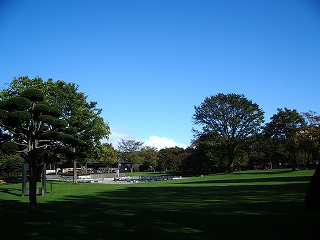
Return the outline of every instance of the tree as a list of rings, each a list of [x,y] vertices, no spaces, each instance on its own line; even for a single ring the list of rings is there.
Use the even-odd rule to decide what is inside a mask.
[[[193,141],[192,145],[194,148],[193,155],[190,160],[189,164],[192,164],[192,170],[197,173],[204,174],[220,172],[225,172],[227,168],[228,164],[227,154],[226,149],[221,146],[221,142],[216,140],[220,137],[214,137],[215,133],[204,133],[200,135],[199,134],[197,139]]]
[[[243,150],[239,150],[236,155],[234,165],[236,166],[237,170],[241,171],[241,169],[247,167],[249,163],[249,156],[247,152]]]
[[[107,138],[110,133],[109,127],[100,116],[101,109],[96,108],[97,102],[87,102],[84,93],[78,91],[78,85],[71,83],[67,83],[61,80],[55,82],[50,79],[46,82],[38,77],[33,79],[23,76],[24,77],[14,78],[7,88],[0,92],[1,103],[0,106],[1,110],[0,115],[2,129],[0,139],[3,142],[2,147],[9,143],[8,137],[22,146],[28,137],[34,142],[21,153],[29,162],[30,174],[39,173],[39,169],[43,166],[43,161],[54,161],[64,159],[70,159],[75,160],[88,158],[88,154],[94,154],[97,146],[101,146],[100,139]],[[30,185],[30,212],[36,212],[36,183],[31,178]],[[16,98],[21,102],[28,102],[18,115],[10,112],[9,106],[13,107],[22,106],[21,103],[12,106],[11,102],[17,101]],[[7,126],[10,122],[7,118],[13,116],[20,120],[14,120],[19,123],[17,126]],[[30,135],[31,128],[36,130]],[[29,132],[24,132],[29,128]],[[24,98],[28,100],[20,100]]]
[[[202,130],[193,130],[197,139],[204,134],[209,134],[214,140],[215,146],[221,148],[220,152],[228,161],[228,168],[233,172],[233,165],[238,152],[244,147],[244,143],[248,145],[246,142],[252,136],[260,132],[261,125],[264,121],[263,111],[259,108],[258,104],[254,103],[246,98],[241,94],[224,94],[220,93],[210,97],[206,97],[203,103],[199,106],[195,106],[195,113],[193,116],[193,121],[195,125],[202,126]]]
[[[63,109],[64,117],[70,126],[74,127],[74,134],[75,138],[86,143],[87,147],[86,152],[84,155],[82,147],[75,147],[72,151],[76,154],[73,154],[74,183],[77,183],[76,171],[77,167],[77,162],[84,166],[90,158],[98,158],[102,148],[101,143],[101,138],[108,138],[110,133],[110,129],[101,116],[102,109],[97,108],[97,102],[91,102],[87,103],[87,98],[82,92],[78,92],[78,86],[74,84],[67,84],[61,81],[59,83],[61,91],[58,101],[64,107]]]
[[[77,140],[86,143],[85,155],[84,152],[83,145],[76,147],[70,152],[70,148],[66,153],[68,158],[65,158],[73,161],[74,171],[74,183],[77,183],[76,172],[76,167],[77,163],[86,164],[89,158],[98,158],[99,152],[101,149],[101,139],[106,138],[107,139],[110,133],[110,128],[100,115],[102,111],[102,109],[97,108],[97,102],[87,102],[87,97],[83,92],[79,92],[79,86],[73,83],[67,83],[62,80],[54,81],[51,79],[44,81],[39,77],[30,80],[27,76],[22,76],[18,78],[14,78],[12,82],[8,84],[8,88],[1,91],[0,93],[0,97],[6,98],[19,95],[24,89],[32,87],[40,90],[45,94],[46,100],[50,105],[56,105],[61,107],[61,119],[64,119],[68,125],[73,127],[68,130]],[[61,152],[61,148],[59,146],[56,151]],[[56,157],[55,153],[48,156]]]
[[[109,173],[109,169],[113,164],[117,163],[117,152],[113,147],[111,143],[104,143],[102,146],[101,153],[98,159],[99,159],[100,163],[101,163],[106,166],[107,166]]]
[[[158,164],[158,153],[157,148],[148,146],[141,148],[141,152],[142,162],[145,167],[146,170],[150,170],[155,171],[156,168]]]
[[[298,132],[298,136],[300,144],[301,147],[304,152],[305,158],[305,166],[308,170],[309,166],[311,157],[314,160],[318,159],[320,150],[320,117],[317,113],[313,111],[308,111],[310,112],[306,112],[302,113],[302,114],[306,120],[307,123],[305,127]]]
[[[298,134],[306,124],[306,123],[302,115],[297,112],[297,110],[292,110],[285,108],[284,109],[278,108],[278,113],[274,114],[270,119],[271,121],[265,125],[265,134],[275,140],[277,145],[283,145],[287,155],[288,160],[292,159],[291,160],[292,169],[295,170],[297,166],[297,153],[299,149]]]
[[[24,159],[17,155],[14,155],[0,154],[0,178],[4,177],[5,178],[9,177],[10,173],[20,173],[21,171],[21,167],[24,162]]]
[[[11,141],[4,142],[2,145],[2,150],[9,149],[17,150],[29,165],[29,203],[30,201],[29,211],[32,213],[36,212],[37,201],[36,200],[36,185],[40,175],[44,163],[39,157],[41,152],[46,148],[59,142],[65,144],[79,144],[71,135],[67,134],[67,124],[65,120],[60,119],[60,110],[55,107],[51,107],[44,102],[44,95],[40,90],[29,88],[20,93],[20,97],[13,97],[0,101],[1,121],[1,128],[11,137]]]
[[[159,153],[159,166],[165,170],[165,171],[170,170],[174,171],[179,170],[182,166],[182,162],[185,156],[184,155],[184,149],[176,146],[177,147],[165,148],[160,150]]]
[[[119,143],[118,141],[118,146],[119,158],[129,164],[130,164],[130,171],[133,172],[133,165],[136,164],[141,163],[142,159],[140,153],[141,148],[144,143],[139,141],[133,140],[127,140],[121,139]]]
[[[285,155],[284,151],[282,146],[276,143],[274,139],[272,139],[268,136],[262,131],[261,133],[253,137],[255,138],[251,141],[250,147],[248,152],[249,156],[249,165],[254,169],[261,168],[268,169],[272,169],[274,165],[275,166],[280,166],[283,161],[282,160]]]

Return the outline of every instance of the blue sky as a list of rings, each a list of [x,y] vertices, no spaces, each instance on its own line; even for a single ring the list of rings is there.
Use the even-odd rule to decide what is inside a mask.
[[[34,0],[1,0],[0,5],[0,88],[12,80],[14,76],[25,75],[31,77],[40,76],[45,80],[49,78],[56,80],[60,79],[78,84],[81,91],[88,95],[88,100],[98,102],[98,106],[103,109],[102,116],[111,127],[112,133],[109,140],[115,145],[120,138],[138,140],[159,148],[175,146],[187,147],[192,139],[192,117],[195,105],[199,106],[205,97],[219,93],[232,93],[243,94],[249,99],[258,104],[265,113],[266,123],[278,108],[296,109],[300,112],[311,110],[320,113],[320,2],[315,0],[161,0],[94,0],[90,1],[56,0],[52,1]]]

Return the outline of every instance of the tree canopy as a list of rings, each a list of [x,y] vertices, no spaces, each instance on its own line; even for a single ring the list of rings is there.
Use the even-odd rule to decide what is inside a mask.
[[[51,78],[44,82],[39,76],[31,79],[26,76],[21,76],[17,78],[14,78],[12,82],[7,84],[8,87],[0,92],[0,99],[7,99],[13,96],[18,96],[23,91],[28,88],[32,88],[40,90],[44,96],[47,104],[58,107],[61,116],[60,118],[66,121],[68,126],[69,132],[77,139],[85,142],[88,146],[86,153],[92,157],[97,157],[98,153],[101,149],[101,139],[105,138],[107,139],[110,134],[110,128],[101,116],[102,110],[103,109],[97,108],[97,102],[87,101],[87,97],[84,93],[79,91],[79,86],[74,83],[68,83],[62,80],[53,81]]]
[[[158,148],[147,146],[146,146],[141,149],[142,164],[143,163],[145,169],[151,171],[155,171],[156,167],[157,167],[159,159],[158,156],[159,155],[157,149]]]
[[[20,77],[14,79],[8,86],[8,88],[0,91],[0,116],[1,138],[1,148],[6,151],[12,149],[17,152],[29,163],[30,187],[29,200],[30,198],[30,212],[36,212],[36,183],[44,163],[44,161],[52,160],[57,153],[65,155],[75,159],[86,158],[87,154],[82,153],[94,153],[96,145],[102,144],[99,142],[103,137],[107,138],[110,133],[109,127],[100,116],[101,110],[96,108],[96,102],[86,103],[86,97],[82,92],[78,92],[78,86],[74,84],[68,84],[63,81],[59,81],[55,82],[50,79],[45,83],[41,78],[30,79],[27,77]],[[47,157],[51,154],[51,158],[43,158],[45,152]]]
[[[302,131],[302,128],[306,126],[306,122],[302,115],[295,110],[296,109],[292,110],[285,108],[284,109],[278,108],[278,112],[271,117],[270,122],[266,124],[265,129],[265,134],[270,137],[275,141],[278,146],[281,145],[283,146],[287,154],[286,155],[292,159],[292,167],[294,170],[297,166],[297,152],[299,148],[298,135],[299,131]]]
[[[102,146],[102,148],[98,160],[104,165],[108,167],[108,170],[113,164],[117,163],[118,159],[117,154],[118,156],[118,153],[110,143],[104,143]]]
[[[122,139],[118,142],[118,152],[120,160],[124,161],[129,164],[130,164],[130,169],[132,173],[133,169],[133,165],[139,163],[141,163],[142,159],[141,156],[140,151],[144,143],[133,139],[128,140]]]
[[[58,110],[44,102],[44,94],[39,90],[31,88],[23,90],[18,97],[14,96],[6,100],[2,100],[0,104],[2,113],[1,126],[4,132],[10,137],[10,141],[3,142],[1,147],[3,151],[13,149],[20,153],[20,154],[29,165],[29,174],[30,192],[29,196],[30,202],[30,212],[36,212],[36,186],[37,180],[41,171],[40,170],[43,166],[43,162],[40,160],[39,155],[44,149],[55,144],[67,144],[73,139],[73,144],[75,145],[80,144],[80,142],[76,142],[74,138],[66,133],[67,122],[59,118]]]
[[[5,178],[10,177],[9,173],[10,174],[15,173],[13,174],[20,173],[21,171],[21,167],[24,162],[24,159],[21,157],[17,155],[10,155],[4,154],[0,152],[0,178],[4,177]]]
[[[199,106],[195,106],[195,113],[193,116],[193,120],[194,124],[202,127],[202,130],[194,130],[196,138],[198,138],[202,135],[210,135],[211,139],[215,141],[216,146],[223,150],[224,154],[228,160],[229,169],[232,170],[233,164],[238,152],[247,139],[260,131],[262,123],[264,122],[264,112],[259,108],[258,104],[254,103],[246,98],[241,94],[225,94],[219,93],[219,94],[205,98],[204,102]]]
[[[169,170],[174,171],[180,170],[179,168],[181,167],[184,156],[184,149],[176,146],[177,147],[173,147],[161,149],[159,151],[159,161],[158,166],[164,170],[167,171]]]

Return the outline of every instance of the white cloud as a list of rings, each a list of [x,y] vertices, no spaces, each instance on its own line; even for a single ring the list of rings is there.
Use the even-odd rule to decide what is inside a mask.
[[[168,148],[178,146],[176,147],[187,148],[188,146],[187,144],[175,142],[173,139],[171,139],[164,137],[160,137],[152,135],[153,136],[150,136],[148,140],[141,140],[137,139],[137,141],[143,141],[145,146],[149,146],[157,148],[159,150],[167,147]],[[136,139],[137,134],[134,133],[117,127],[111,126],[111,135],[110,135],[108,140],[103,140],[103,142],[105,142],[112,143],[113,147],[117,149],[118,142],[122,139],[128,140],[131,139]]]
[[[153,136],[150,136],[148,140],[145,141],[145,145],[148,146],[155,147],[159,150],[167,147],[168,148],[177,146],[178,147],[185,148],[189,146],[187,145],[182,143],[178,143],[171,139],[169,139],[165,137],[160,137],[152,135]]]
[[[118,142],[122,139],[135,139],[135,133],[125,130],[122,129],[117,127],[112,127],[111,125],[110,130],[111,128],[111,133],[108,140],[106,140],[106,142],[111,143],[113,143],[112,144],[114,148],[117,148]]]

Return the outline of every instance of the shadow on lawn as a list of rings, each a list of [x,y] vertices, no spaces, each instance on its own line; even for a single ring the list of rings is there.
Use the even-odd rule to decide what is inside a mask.
[[[265,185],[213,186],[197,186],[179,183],[157,186],[153,184],[146,184],[130,185],[113,190],[106,190],[92,196],[84,195],[77,196],[69,195],[63,200],[39,204],[40,213],[35,215],[20,214],[21,205],[17,212],[12,202],[9,209],[3,207],[10,203],[0,200],[1,211],[1,229],[18,229],[4,232],[1,238],[6,240],[15,239],[46,239],[50,240],[59,239],[71,240],[94,239],[211,239],[219,240],[240,239],[252,240],[261,239],[271,240],[296,239],[307,239],[309,228],[314,224],[318,217],[305,211],[303,201],[307,184]]]
[[[239,174],[239,175],[243,174],[252,175],[261,175],[263,171],[263,174],[283,174],[293,172],[295,171],[290,168],[286,169],[283,168],[279,169],[275,168],[276,169],[262,170],[264,171],[259,170],[243,171],[234,172],[234,174]]]
[[[19,194],[15,188],[7,188],[1,189],[0,187],[0,193],[3,193],[12,195],[17,196],[21,196],[21,190]]]
[[[189,182],[179,183],[182,184],[214,184],[220,184],[224,183],[229,184],[233,183],[236,184],[240,184],[251,183],[257,185],[261,185],[258,183],[268,183],[272,184],[277,183],[288,184],[300,182],[303,183],[309,183],[311,179],[311,176],[305,176],[289,177],[285,177],[279,176],[281,177],[273,177],[267,178],[269,177],[257,178],[246,178],[240,179],[242,178],[232,179],[217,179],[211,180],[213,179],[207,180],[201,180]]]

